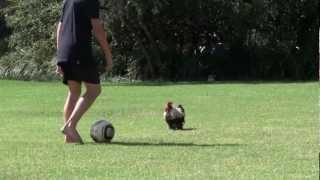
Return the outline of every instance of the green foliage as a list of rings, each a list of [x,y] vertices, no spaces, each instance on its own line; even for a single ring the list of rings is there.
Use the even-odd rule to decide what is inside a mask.
[[[317,70],[318,24],[318,2],[314,0],[289,0],[285,2],[269,0],[236,0],[232,1],[220,0],[185,0],[181,1],[173,0],[156,0],[152,1],[130,0],[101,0],[101,15],[106,25],[113,49],[114,59],[114,70],[113,75],[126,76],[131,79],[159,79],[182,80],[188,79],[197,80],[204,80],[211,74],[219,80],[232,79],[316,79]],[[44,77],[52,77],[51,68],[42,69],[49,66],[55,52],[55,38],[56,24],[61,8],[61,1],[37,0],[24,1],[20,0],[10,0],[4,12],[6,24],[13,30],[10,36],[6,35],[0,42],[0,73],[2,77],[8,74],[25,78]],[[103,60],[99,47],[95,45],[95,55],[98,59]]]
[[[3,10],[5,1],[2,2],[0,2],[0,59],[2,55],[3,57],[4,52],[8,51],[8,41],[7,37],[10,33],[10,29],[7,26],[5,18],[5,14]]]
[[[9,6],[5,9],[6,21],[12,30],[11,34],[8,41],[9,51],[0,59],[1,75],[6,78],[31,79],[48,79],[52,78],[54,65],[51,61],[53,59],[55,52],[55,31],[56,25],[60,12],[61,1],[39,0],[21,1],[23,0],[15,0],[9,1]]]
[[[298,1],[294,0],[286,2],[257,0],[247,1],[238,0],[234,1],[217,0],[213,1],[196,1],[188,0],[184,1],[160,0],[147,2],[136,0],[109,0],[105,6],[106,21],[108,22],[115,40],[115,48],[121,52],[121,57],[125,54],[136,61],[135,74],[142,78],[153,78],[184,79],[205,78],[211,74],[215,74],[220,79],[254,78],[265,79],[308,79],[315,78],[316,71],[317,25],[317,6],[316,1]],[[213,39],[216,33],[223,44],[223,57],[210,54],[211,48],[217,48],[217,39]],[[129,61],[122,58],[124,65]],[[201,45],[206,51],[199,51]],[[131,67],[127,65],[122,67]]]

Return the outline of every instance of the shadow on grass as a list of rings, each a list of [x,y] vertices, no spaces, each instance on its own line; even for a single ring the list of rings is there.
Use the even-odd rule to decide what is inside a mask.
[[[145,146],[156,147],[160,146],[167,147],[202,147],[206,148],[221,147],[234,147],[245,146],[245,144],[203,144],[185,143],[167,142],[152,143],[150,142],[127,142],[113,141],[115,142],[107,143],[99,143],[89,142],[84,144],[99,145],[112,145],[129,146],[133,146],[131,147],[138,146]]]
[[[178,129],[174,130],[172,129],[168,129],[168,131],[176,132],[189,131],[194,131],[198,129],[196,128],[184,128],[182,129]]]
[[[193,131],[198,129],[196,128],[184,128],[179,131]]]
[[[242,146],[242,144],[203,144],[185,143],[174,143],[166,142],[158,143],[140,142],[113,142],[111,143],[116,145],[131,146],[165,146],[169,147],[173,146],[177,147],[233,147]]]

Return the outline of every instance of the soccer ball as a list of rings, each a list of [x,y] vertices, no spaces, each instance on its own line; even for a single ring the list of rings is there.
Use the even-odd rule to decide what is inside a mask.
[[[112,123],[106,120],[99,120],[95,122],[94,122],[91,127],[90,131],[90,135],[92,139],[96,142],[100,143],[104,143],[111,142],[111,141],[115,134],[115,131],[113,126]]]

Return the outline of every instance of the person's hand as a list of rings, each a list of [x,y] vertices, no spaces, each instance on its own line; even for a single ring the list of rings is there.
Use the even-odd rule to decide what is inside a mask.
[[[63,72],[61,67],[57,65],[56,68],[56,73],[61,76],[63,76]]]
[[[112,61],[108,60],[106,66],[107,67],[105,67],[107,72],[111,72],[112,70],[113,65]]]
[[[111,72],[113,67],[113,62],[111,58],[107,58],[106,56],[106,67],[105,65],[106,72]]]

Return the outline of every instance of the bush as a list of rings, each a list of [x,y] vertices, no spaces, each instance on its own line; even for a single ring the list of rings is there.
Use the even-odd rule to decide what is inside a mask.
[[[217,80],[236,79],[274,79],[306,80],[317,78],[318,66],[318,4],[316,0],[303,1],[291,0],[286,1],[242,0],[229,1],[223,0],[208,1],[204,0],[186,0],[182,1],[172,0],[157,0],[151,1],[129,0],[107,0],[102,6],[102,18],[106,23],[108,34],[112,36],[112,42],[114,61],[113,76],[125,76],[129,78],[145,80],[155,79],[178,80],[205,80],[209,76],[215,76]],[[56,25],[61,9],[61,1],[40,0],[20,1],[10,1],[10,3],[0,14],[1,29],[6,29],[6,35],[0,35],[0,76],[24,79],[35,79],[55,78],[51,70],[55,68],[51,61],[55,55],[55,37]],[[100,63],[104,57],[95,43],[94,49],[96,58]],[[5,14],[5,23],[3,18]]]

